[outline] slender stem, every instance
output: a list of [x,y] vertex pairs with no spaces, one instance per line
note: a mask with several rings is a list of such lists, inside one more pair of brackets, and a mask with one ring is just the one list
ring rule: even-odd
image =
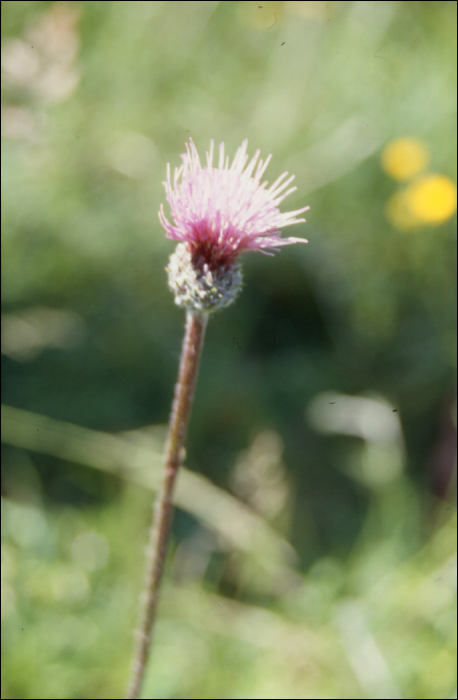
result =
[[139,626],[137,645],[133,661],[130,684],[126,698],[131,699],[138,699],[148,659],[156,616],[161,582],[166,556],[173,511],[173,489],[176,475],[183,457],[183,448],[191,411],[208,315],[194,314],[188,311],[186,318],[186,326],[178,377],[170,420],[163,481],[156,503],[147,556],[147,574],[145,586],[145,597]]

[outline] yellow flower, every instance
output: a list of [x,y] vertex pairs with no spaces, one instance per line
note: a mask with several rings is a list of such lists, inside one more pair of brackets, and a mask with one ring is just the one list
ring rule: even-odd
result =
[[457,205],[457,188],[455,183],[447,176],[434,174],[424,176],[418,180],[410,184],[405,192],[405,197],[407,208],[420,223],[433,225],[442,223],[446,221],[455,213]]
[[425,170],[429,161],[429,156],[427,148],[420,140],[413,138],[401,138],[390,142],[383,151],[381,156],[382,166],[386,173],[394,179],[402,181],[407,180]]
[[399,192],[395,192],[387,201],[385,209],[385,215],[391,225],[400,230],[407,231],[412,229],[418,227],[419,223],[407,206],[404,190]]
[[456,212],[457,200],[457,189],[455,183],[446,176],[434,174],[427,174],[409,185],[406,189],[393,194],[387,202],[386,215],[391,224],[402,231],[426,225],[438,225],[448,220]]

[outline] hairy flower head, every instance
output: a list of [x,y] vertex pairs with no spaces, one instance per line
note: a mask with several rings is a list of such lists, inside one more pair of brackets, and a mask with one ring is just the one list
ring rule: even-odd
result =
[[[213,140],[206,156],[206,165],[202,166],[195,144],[190,140],[182,157],[182,165],[175,170],[172,182],[170,164],[167,169],[167,179],[164,184],[173,222],[168,221],[161,204],[159,217],[168,237],[181,242],[178,258],[172,260],[169,269],[169,283],[176,295],[176,301],[180,305],[205,311],[229,305],[241,287],[241,276],[236,259],[241,252],[256,250],[272,255],[280,246],[307,241],[300,238],[281,238],[281,228],[306,221],[296,217],[310,208],[306,207],[290,212],[281,212],[278,205],[297,187],[288,187],[295,177],[285,172],[271,185],[261,180],[270,160],[270,155],[262,162],[259,150],[248,163],[247,140],[238,149],[231,165],[225,153],[224,144],[220,143],[218,167],[213,166],[214,148]],[[184,262],[185,257],[192,266],[192,284],[185,283],[189,276]],[[203,287],[196,287],[203,279],[208,280]],[[226,282],[230,275],[238,284]],[[206,303],[211,296],[213,300],[210,309]],[[228,293],[231,288],[233,297],[229,300]],[[181,281],[177,293],[178,276]],[[213,290],[209,297],[208,286]],[[221,300],[214,302],[222,294]]]
[[299,238],[281,238],[281,228],[306,221],[295,217],[306,211],[309,207],[290,212],[280,212],[278,205],[297,187],[288,187],[295,177],[285,172],[269,187],[266,181],[260,182],[270,160],[270,154],[265,161],[259,160],[260,151],[256,152],[247,166],[247,140],[239,147],[231,166],[225,153],[224,144],[220,143],[218,168],[213,166],[214,145],[212,140],[210,150],[206,155],[206,165],[202,167],[198,153],[191,139],[182,158],[182,165],[175,169],[173,180],[168,165],[167,181],[164,183],[174,225],[168,221],[161,206],[159,217],[168,237],[191,245],[194,250],[204,256],[209,263],[233,259],[240,253],[250,250],[276,250],[279,246],[306,241]]

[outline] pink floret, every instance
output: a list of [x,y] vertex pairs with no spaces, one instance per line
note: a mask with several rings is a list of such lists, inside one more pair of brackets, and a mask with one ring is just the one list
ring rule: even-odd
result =
[[231,166],[224,150],[224,144],[220,143],[218,168],[213,166],[214,145],[212,140],[206,164],[203,168],[194,143],[191,139],[182,158],[182,165],[175,170],[172,184],[170,165],[167,169],[167,180],[164,184],[174,226],[166,217],[162,205],[159,212],[159,218],[169,238],[188,243],[195,254],[204,258],[210,263],[219,264],[233,260],[240,253],[250,250],[256,250],[266,253],[270,250],[278,251],[280,246],[307,241],[301,238],[281,238],[281,228],[306,221],[296,217],[308,210],[309,206],[290,212],[280,212],[278,205],[297,187],[288,187],[295,177],[285,172],[269,187],[267,181],[260,182],[271,157],[262,162],[259,150],[247,165],[247,140],[239,147]]

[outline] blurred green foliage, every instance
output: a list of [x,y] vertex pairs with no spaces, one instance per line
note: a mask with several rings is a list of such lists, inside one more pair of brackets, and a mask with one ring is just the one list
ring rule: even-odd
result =
[[[309,245],[286,248],[272,259],[255,253],[243,256],[245,287],[239,302],[210,322],[188,443],[187,466],[245,502],[293,545],[297,558],[266,574],[256,557],[255,539],[243,546],[243,531],[228,542],[191,501],[176,513],[174,538],[155,651],[144,696],[169,698],[372,697],[455,698],[455,488],[456,428],[456,213],[405,225],[389,204],[430,173],[456,183],[456,2],[248,2],[3,2],[2,7],[2,152],[3,402],[34,414],[104,432],[132,431],[168,420],[184,319],[168,290],[164,268],[174,245],[164,237],[157,218],[168,161],[174,168],[190,136],[203,154],[212,139],[225,142],[229,155],[248,137],[249,152],[274,155],[266,175],[271,182],[286,169],[296,175],[297,190],[283,205],[288,211],[309,204],[308,222],[293,233],[310,239]],[[35,446],[32,438],[19,442],[5,429],[3,459],[3,698],[119,698],[127,680],[152,494],[129,475],[110,474],[93,468],[99,464]],[[428,156],[412,179],[394,178],[382,156],[400,138],[416,139]],[[218,514],[216,491],[208,490],[205,503]]]

